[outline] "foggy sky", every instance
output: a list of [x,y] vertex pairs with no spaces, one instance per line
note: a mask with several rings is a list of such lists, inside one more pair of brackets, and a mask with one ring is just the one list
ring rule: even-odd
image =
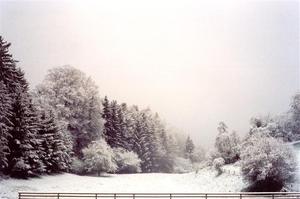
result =
[[100,94],[119,101],[150,108],[161,115],[167,123],[184,131],[205,146],[212,144],[217,132],[216,128],[219,121],[224,121],[228,126],[241,134],[245,134],[249,127],[249,120],[252,116],[281,113],[288,110],[291,96],[300,88],[299,57],[299,1],[256,1],[252,0],[236,1],[222,0],[192,1],[188,0],[176,1],[112,1],[0,1],[0,34],[12,44],[10,51],[19,62],[18,66],[22,67],[32,88],[42,81],[49,68],[65,65],[71,65],[80,69],[93,78],[99,87]]

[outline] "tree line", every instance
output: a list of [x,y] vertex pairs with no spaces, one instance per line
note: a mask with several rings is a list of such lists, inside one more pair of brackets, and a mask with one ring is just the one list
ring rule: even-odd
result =
[[182,142],[178,137],[168,132],[165,124],[157,113],[153,113],[150,109],[141,109],[137,106],[129,106],[125,103],[119,103],[115,100],[111,100],[107,97],[100,98],[97,86],[92,79],[79,70],[70,66],[57,67],[49,70],[43,82],[31,91],[22,70],[17,66],[17,62],[9,52],[10,43],[5,41],[0,36],[0,146],[0,172],[15,177],[27,177],[40,175],[44,173],[71,172],[82,174],[94,172],[175,172],[181,157],[190,162],[199,160],[194,144],[190,137],[186,138],[186,142]]

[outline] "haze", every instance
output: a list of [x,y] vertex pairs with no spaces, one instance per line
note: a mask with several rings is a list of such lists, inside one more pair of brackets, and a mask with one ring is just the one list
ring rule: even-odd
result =
[[288,110],[291,96],[299,89],[299,1],[293,1],[192,1],[188,0],[176,1],[121,1],[0,1],[0,34],[8,41],[12,43],[11,52],[15,59],[19,60],[18,66],[22,67],[32,88],[42,81],[49,68],[65,65],[71,65],[80,69],[93,78],[98,85],[101,96],[108,95],[110,99],[150,108],[160,114],[170,126],[174,126],[190,135],[203,146],[211,146],[217,133],[216,127],[219,121],[223,121],[232,129],[243,135],[249,128],[249,120],[252,116],[281,113]]

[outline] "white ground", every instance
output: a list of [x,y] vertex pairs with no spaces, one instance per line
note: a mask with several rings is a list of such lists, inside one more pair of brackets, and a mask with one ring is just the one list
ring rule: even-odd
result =
[[[16,199],[18,191],[56,192],[95,192],[99,193],[103,192],[126,193],[156,192],[165,193],[210,192],[240,192],[246,185],[242,180],[241,174],[238,166],[227,165],[222,168],[224,173],[216,178],[216,172],[208,168],[201,169],[197,174],[195,172],[183,174],[163,174],[159,173],[145,174],[134,174],[112,175],[105,177],[80,176],[72,174],[64,174],[48,176],[44,176],[40,178],[36,178],[28,180],[20,180],[16,179],[0,180],[0,199]],[[298,158],[298,169],[296,173],[298,180],[296,181],[300,182],[300,149],[295,147]],[[293,188],[300,191],[300,183],[294,183]]]
[[298,166],[297,164],[296,177],[296,182],[298,182],[294,184],[295,190],[296,191],[300,191],[300,147],[296,147],[298,148],[295,147],[296,152],[297,160]]
[[70,174],[63,174],[52,176],[44,176],[40,178],[25,180],[9,179],[0,181],[0,198],[17,198],[17,191],[23,191],[58,192],[99,192],[97,193],[106,192],[122,192],[124,193],[129,192],[133,193],[150,192],[173,193],[188,192],[237,192],[245,187],[240,175],[225,173],[217,177],[215,171],[205,168],[198,172],[198,174],[193,173],[179,174],[162,174],[158,173],[148,174],[134,174],[112,175],[108,177],[101,177],[81,176]]

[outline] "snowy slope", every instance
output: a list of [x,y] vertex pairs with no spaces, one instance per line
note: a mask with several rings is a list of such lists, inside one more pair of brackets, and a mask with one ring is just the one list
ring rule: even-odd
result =
[[27,180],[23,180],[9,179],[0,181],[0,198],[16,198],[17,192],[22,191],[66,192],[136,192],[134,193],[143,192],[165,192],[169,193],[188,192],[231,192],[240,191],[245,186],[240,176],[225,173],[220,176],[216,177],[216,173],[210,169],[204,168],[198,172],[198,174],[193,173],[179,174],[163,174],[159,173],[145,174],[134,174],[112,175],[108,177],[102,177],[80,176],[72,174],[64,174],[53,176],[44,176],[40,178]]

